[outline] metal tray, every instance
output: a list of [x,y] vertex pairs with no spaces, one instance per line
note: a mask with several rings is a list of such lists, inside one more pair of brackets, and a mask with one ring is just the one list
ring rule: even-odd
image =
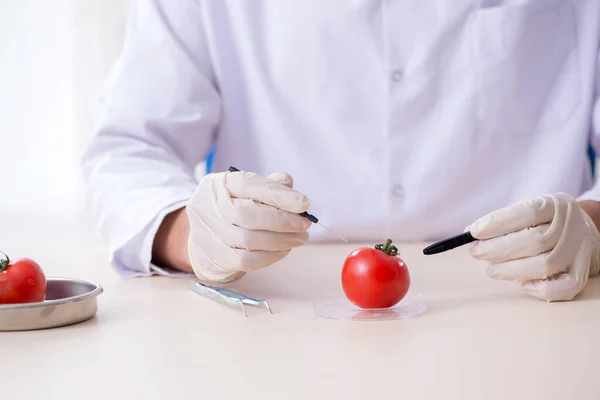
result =
[[97,296],[103,292],[102,286],[89,281],[78,279],[52,277],[47,279],[47,289],[46,300],[42,302],[0,305],[0,331],[18,331],[54,328],[79,323],[92,318],[97,313]]

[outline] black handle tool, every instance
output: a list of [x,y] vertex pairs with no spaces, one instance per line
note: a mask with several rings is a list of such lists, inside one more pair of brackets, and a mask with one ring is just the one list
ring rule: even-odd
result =
[[460,246],[468,244],[477,240],[472,236],[470,232],[467,232],[460,234],[441,241],[435,243],[425,248],[422,252],[426,255],[430,255],[439,253],[447,251],[455,248]]

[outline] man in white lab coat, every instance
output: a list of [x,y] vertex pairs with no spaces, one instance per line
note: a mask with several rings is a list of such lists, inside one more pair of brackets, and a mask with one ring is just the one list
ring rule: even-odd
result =
[[[189,273],[210,281],[227,282],[274,263],[308,240],[309,221],[296,214],[309,209],[337,232],[352,240],[378,242],[390,237],[398,241],[435,240],[461,232],[467,225],[477,240],[471,247],[472,256],[489,262],[490,277],[518,282],[527,293],[548,301],[573,299],[599,269],[600,186],[593,184],[586,152],[589,143],[600,145],[600,0],[326,1],[134,0],[123,51],[106,83],[97,133],[82,161],[90,210],[110,251],[112,265],[124,276]],[[217,143],[212,173],[195,180],[194,169]],[[313,240],[328,240],[327,231],[314,227],[310,235]],[[227,172],[231,164],[243,172]]]

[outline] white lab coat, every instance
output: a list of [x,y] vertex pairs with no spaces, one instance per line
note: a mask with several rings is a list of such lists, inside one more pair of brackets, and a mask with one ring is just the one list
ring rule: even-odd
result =
[[[164,215],[184,205],[197,185],[192,169],[206,157],[213,143],[218,144],[213,170],[224,171],[230,166],[263,174],[284,170],[293,176],[296,187],[311,199],[310,211],[338,233],[354,241],[381,242],[389,237],[399,241],[432,240],[462,232],[465,226],[489,211],[547,193],[562,191],[580,198],[600,200],[600,187],[593,187],[586,150],[590,139],[600,151],[600,0],[453,0],[421,1],[346,0],[342,1],[298,0],[141,0],[133,2],[124,50],[109,77],[103,94],[97,133],[83,159],[89,207],[116,269],[125,277],[164,273],[150,263],[152,240]],[[311,228],[311,240],[331,239],[326,230],[316,225]]]

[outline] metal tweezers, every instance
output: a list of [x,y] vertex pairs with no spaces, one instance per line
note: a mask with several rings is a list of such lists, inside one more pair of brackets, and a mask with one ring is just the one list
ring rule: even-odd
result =
[[189,280],[189,288],[196,293],[213,300],[237,309],[241,309],[247,318],[246,305],[264,306],[272,315],[273,313],[267,301],[263,299],[258,299],[247,296],[228,289],[208,285],[198,282]]

